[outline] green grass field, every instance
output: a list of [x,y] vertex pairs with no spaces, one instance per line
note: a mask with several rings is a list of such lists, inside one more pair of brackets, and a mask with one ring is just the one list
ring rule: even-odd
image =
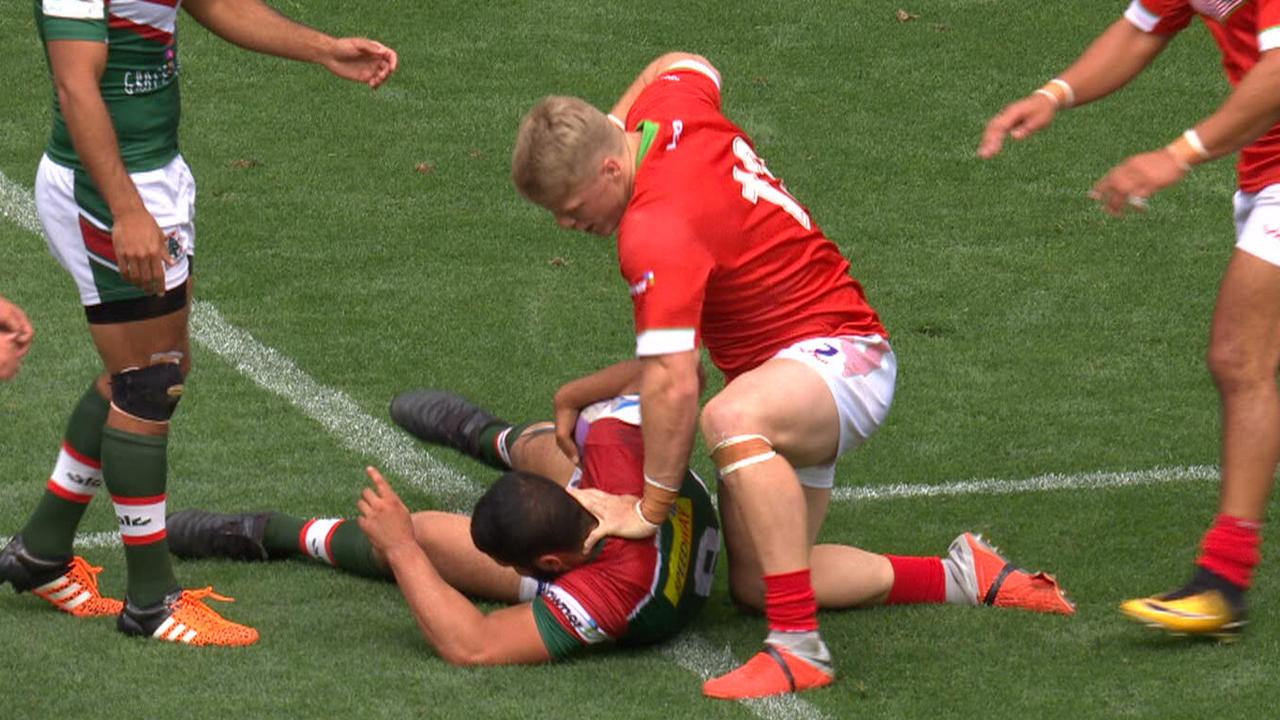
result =
[[[506,177],[517,119],[541,95],[570,92],[607,107],[651,58],[673,48],[709,56],[725,75],[725,109],[845,253],[890,330],[901,363],[896,406],[877,439],[839,465],[839,488],[1141,471],[1158,477],[1217,462],[1217,399],[1202,363],[1214,293],[1232,244],[1230,161],[1207,166],[1154,200],[1147,217],[1106,220],[1084,193],[1113,162],[1171,140],[1226,96],[1216,50],[1201,26],[1186,32],[1147,74],[1108,102],[1064,114],[1048,133],[987,164],[973,158],[982,125],[998,108],[1050,78],[1125,8],[1121,0],[1071,2],[759,3],[447,2],[288,0],[282,11],[335,33],[375,36],[401,52],[401,72],[375,94],[311,68],[237,51],[183,18],[184,151],[200,182],[196,367],[170,441],[170,506],[351,515],[366,463],[384,464],[412,507],[455,507],[489,478],[476,463],[387,443],[387,400],[409,385],[454,388],[514,419],[546,416],[557,384],[633,352],[630,308],[609,241],[559,231],[549,216],[521,202]],[[1271,717],[1280,687],[1280,571],[1272,561],[1260,568],[1247,640],[1234,646],[1166,640],[1121,619],[1116,602],[1182,582],[1215,506],[1216,485],[1195,480],[1110,488],[835,502],[823,538],[901,554],[939,554],[960,530],[983,531],[1021,564],[1055,572],[1080,606],[1073,619],[982,609],[919,607],[824,614],[823,630],[837,657],[839,682],[792,702],[733,704],[701,699],[699,669],[755,652],[764,624],[731,606],[723,580],[688,640],[664,649],[593,656],[553,667],[464,670],[448,666],[425,647],[396,589],[299,562],[256,567],[212,562],[179,563],[179,579],[235,596],[227,615],[258,627],[264,639],[250,650],[195,650],[121,638],[110,621],[71,621],[30,597],[0,592],[0,717],[707,717],[1008,718]],[[0,292],[25,306],[39,332],[20,379],[0,387],[0,535],[18,531],[43,488],[68,410],[98,367],[71,284],[21,217],[49,126],[47,71],[27,5],[0,18],[6,70],[0,78],[0,220]],[[95,543],[83,550],[114,595],[124,591],[124,563],[119,548]],[[95,501],[81,532],[114,531],[107,503]],[[442,489],[443,467],[466,478],[461,491]],[[281,383],[280,361],[313,384]],[[234,330],[259,342],[218,345]],[[692,463],[711,477],[701,449]],[[899,6],[919,17],[896,21]]]

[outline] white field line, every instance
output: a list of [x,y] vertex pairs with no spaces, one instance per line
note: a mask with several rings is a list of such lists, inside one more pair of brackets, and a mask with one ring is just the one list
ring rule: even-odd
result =
[[1220,470],[1215,466],[1198,465],[1181,467],[1159,467],[1146,470],[1117,472],[1093,472],[1073,474],[1050,473],[1020,480],[994,479],[975,479],[930,485],[900,483],[855,487],[841,487],[833,490],[832,499],[836,501],[869,501],[908,498],[920,498],[971,495],[995,495],[1079,489],[1095,490],[1181,482],[1218,480]]
[[[709,679],[734,669],[739,663],[728,646],[718,648],[696,633],[689,632],[681,635],[661,647],[661,651],[683,668],[705,680]],[[757,716],[769,720],[789,720],[793,719],[818,720],[827,716],[805,701],[794,695],[785,695],[766,698],[739,701]]]
[[[260,386],[280,396],[326,428],[346,448],[378,459],[383,468],[409,479],[455,511],[469,509],[479,493],[478,487],[464,476],[438,462],[400,432],[362,412],[346,393],[319,384],[283,354],[258,342],[251,334],[226,322],[210,302],[194,303],[191,318],[192,339],[216,354]],[[41,230],[30,194],[0,172],[0,212],[23,228],[37,233]],[[798,697],[745,702],[744,706],[765,720],[788,720],[792,718],[824,718],[821,712]],[[668,650],[682,667],[693,670],[706,678],[698,663],[711,653],[708,642],[688,632],[687,646],[699,654],[688,656],[675,649]],[[119,543],[115,532],[77,535],[77,544],[84,546],[106,546]],[[715,657],[719,671],[732,668],[733,660],[727,649]]]

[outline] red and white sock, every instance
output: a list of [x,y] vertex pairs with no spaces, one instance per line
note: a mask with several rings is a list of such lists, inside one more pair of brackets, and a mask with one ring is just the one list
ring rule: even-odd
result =
[[316,518],[306,522],[299,534],[299,546],[302,553],[317,560],[336,566],[332,549],[332,542],[334,534],[346,520],[337,518]]
[[67,501],[82,504],[88,504],[102,487],[103,479],[100,460],[82,455],[64,441],[46,487],[50,492]]
[[793,572],[763,576],[765,587],[765,614],[771,631],[786,632],[806,632],[818,630],[816,597],[813,590],[809,568]]
[[166,494],[152,496],[135,497],[112,495],[112,500],[116,513],[122,542],[127,546],[136,546],[153,544],[167,538],[165,518],[166,502]]

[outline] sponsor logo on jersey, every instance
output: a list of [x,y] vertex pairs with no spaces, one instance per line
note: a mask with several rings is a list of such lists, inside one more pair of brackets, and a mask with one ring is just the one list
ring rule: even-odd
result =
[[123,90],[128,95],[132,95],[148,93],[161,89],[172,83],[179,73],[179,68],[175,49],[170,47],[165,50],[164,63],[151,70],[132,70],[124,72],[123,81]]
[[671,545],[667,554],[668,576],[663,592],[668,601],[674,606],[678,604],[685,588],[691,563],[693,519],[692,500],[681,497],[676,500],[673,516],[671,520]]
[[1191,0],[1191,6],[1197,12],[1221,22],[1234,12],[1238,7],[1244,4],[1245,0]]
[[601,629],[597,623],[580,603],[571,595],[558,585],[550,584],[541,595],[564,619],[572,630],[587,644],[595,644],[609,640],[609,635]]
[[630,285],[629,293],[633,297],[637,297],[645,293],[651,287],[655,284],[655,275],[653,271],[647,271],[642,275],[640,279]]

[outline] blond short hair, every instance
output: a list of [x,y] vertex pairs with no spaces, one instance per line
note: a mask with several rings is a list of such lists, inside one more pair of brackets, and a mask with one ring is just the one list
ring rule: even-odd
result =
[[511,177],[518,191],[527,199],[543,207],[549,207],[560,202],[578,187],[591,173],[605,154],[618,148],[620,141],[616,128],[599,109],[578,98],[563,96],[550,96],[541,100],[526,114],[521,123],[512,157]]

